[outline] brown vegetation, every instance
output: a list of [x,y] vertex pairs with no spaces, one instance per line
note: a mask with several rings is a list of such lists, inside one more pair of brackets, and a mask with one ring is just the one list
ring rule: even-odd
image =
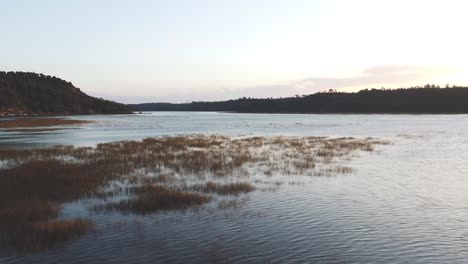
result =
[[91,221],[84,219],[75,219],[71,220],[59,220],[35,222],[21,227],[14,235],[14,244],[16,248],[22,250],[35,251],[47,249],[54,246],[62,244],[72,239],[83,235],[94,227],[94,225]]
[[252,191],[256,189],[255,188],[252,184],[248,183],[237,183],[221,184],[210,181],[204,184],[196,185],[195,185],[191,187],[192,190],[204,192],[209,193],[216,193],[220,195],[238,195],[242,193],[247,193]]
[[103,209],[114,210],[125,212],[131,212],[141,214],[145,214],[163,210],[173,210],[197,207],[210,201],[211,197],[198,193],[171,189],[161,185],[147,184],[139,187],[133,188],[133,191],[136,195],[136,197],[116,203],[107,204]]
[[[16,119],[10,119],[0,120],[0,128],[17,128],[44,127],[56,126],[75,125],[94,123],[91,121],[60,118],[18,118]],[[13,129],[9,131],[14,131]]]
[[[235,178],[244,178],[251,174],[264,174],[269,177],[275,174],[296,174],[316,176],[327,176],[352,173],[352,168],[343,166],[341,162],[349,160],[353,153],[361,151],[373,151],[376,145],[387,144],[389,142],[372,139],[309,137],[265,137],[233,138],[221,136],[210,136],[195,135],[189,136],[150,138],[139,141],[125,141],[99,144],[95,147],[56,146],[51,148],[23,150],[0,150],[0,224],[0,242],[22,249],[43,249],[83,234],[93,226],[77,220],[66,220],[72,222],[62,222],[55,220],[60,213],[60,207],[64,203],[90,197],[101,198],[112,195],[125,196],[123,201],[105,204],[101,208],[128,213],[144,214],[165,210],[176,210],[198,207],[213,200],[211,195],[237,195],[253,191],[255,186],[247,182],[235,182]],[[199,183],[194,185],[186,184],[193,180]]]
[[87,170],[84,165],[70,164],[56,160],[31,160],[13,168],[0,171],[0,236],[3,242],[21,249],[39,249],[46,248],[83,234],[92,225],[88,224],[83,224],[85,220],[50,221],[58,216],[59,210],[59,204],[76,200],[96,192],[100,186],[108,181],[102,169],[96,169]]

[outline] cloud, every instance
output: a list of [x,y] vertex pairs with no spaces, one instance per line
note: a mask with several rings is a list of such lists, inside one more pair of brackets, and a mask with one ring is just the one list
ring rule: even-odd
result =
[[234,98],[245,97],[263,98],[268,97],[290,97],[299,94],[308,94],[331,89],[340,90],[357,90],[365,88],[378,88],[383,87],[392,88],[407,87],[413,85],[423,85],[435,79],[452,74],[458,71],[458,69],[451,67],[420,66],[414,65],[387,65],[385,66],[377,66],[366,68],[359,75],[350,77],[324,78],[306,78],[296,82],[285,84],[258,86],[236,89],[229,89],[219,90],[213,93],[206,94],[206,98],[230,99]]
[[357,76],[338,78],[306,78],[294,84],[296,90],[301,91],[313,92],[331,89],[342,90],[348,90],[364,88],[370,88],[375,87],[379,88],[384,86],[390,88],[401,87],[418,84],[421,85],[440,77],[452,74],[458,70],[456,68],[446,67],[437,67],[408,65],[395,65],[391,66],[376,66],[365,69],[361,74]]
[[[103,94],[100,96],[122,102],[130,103],[153,102],[171,102],[176,103],[198,101],[211,101],[235,99],[240,97],[267,98],[290,97],[296,95],[308,94],[331,89],[347,91],[351,91],[366,88],[381,88],[379,87],[394,88],[405,87],[430,83],[438,78],[444,77],[459,72],[459,69],[451,67],[419,66],[415,65],[390,65],[385,66],[376,66],[364,69],[361,73],[355,76],[348,77],[326,78],[307,78],[294,82],[283,84],[278,84],[233,88],[224,88],[199,90],[189,89],[176,89],[170,92],[166,91],[157,95],[134,95],[136,96],[117,95],[107,96]],[[442,83],[434,82],[440,85],[445,85]]]

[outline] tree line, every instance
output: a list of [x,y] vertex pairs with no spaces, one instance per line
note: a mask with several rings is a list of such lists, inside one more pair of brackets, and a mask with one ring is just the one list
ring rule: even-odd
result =
[[468,87],[451,86],[447,85],[445,89],[431,84],[421,87],[417,87],[394,89],[365,89],[358,92],[340,92],[333,90],[306,95],[283,98],[241,98],[233,100],[210,102],[194,102],[181,104],[159,103],[133,104],[128,106],[137,111],[228,111],[246,113],[468,113]]

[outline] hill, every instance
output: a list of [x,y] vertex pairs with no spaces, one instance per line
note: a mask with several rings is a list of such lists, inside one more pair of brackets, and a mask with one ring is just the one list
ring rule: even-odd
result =
[[468,87],[439,88],[433,85],[428,85],[423,88],[413,88],[389,90],[390,89],[366,89],[355,93],[335,92],[337,91],[324,92],[308,95],[285,98],[269,99],[241,98],[234,100],[211,102],[196,102],[181,104],[159,103],[151,103],[128,105],[136,111],[229,111],[245,113],[369,113],[468,113]]
[[114,114],[131,113],[131,111],[126,105],[110,101],[89,96],[76,87],[71,83],[58,78],[41,74],[25,72],[0,72],[0,115],[47,115],[52,114],[56,115],[79,114]]

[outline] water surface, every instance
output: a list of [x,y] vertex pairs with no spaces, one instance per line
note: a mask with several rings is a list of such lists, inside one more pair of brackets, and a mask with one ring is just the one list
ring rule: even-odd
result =
[[335,136],[375,137],[392,141],[392,145],[378,147],[378,153],[362,153],[349,164],[357,170],[354,174],[331,177],[315,177],[278,175],[268,178],[276,187],[269,191],[259,190],[240,196],[241,206],[235,209],[219,210],[208,207],[197,210],[178,211],[141,216],[92,212],[87,209],[93,201],[82,201],[66,207],[61,217],[81,215],[97,221],[96,231],[78,240],[42,253],[21,253],[0,251],[0,263],[129,263],[186,262],[201,263],[222,261],[264,263],[465,263],[468,258],[468,165],[465,158],[468,153],[468,115],[290,115],[158,112],[138,115],[94,116],[81,116],[77,118],[97,121],[72,130],[51,131],[42,133],[18,133],[0,132],[0,147],[26,148],[59,144],[89,145],[118,140],[141,139],[145,137],[199,133],[239,136],[262,135]]

